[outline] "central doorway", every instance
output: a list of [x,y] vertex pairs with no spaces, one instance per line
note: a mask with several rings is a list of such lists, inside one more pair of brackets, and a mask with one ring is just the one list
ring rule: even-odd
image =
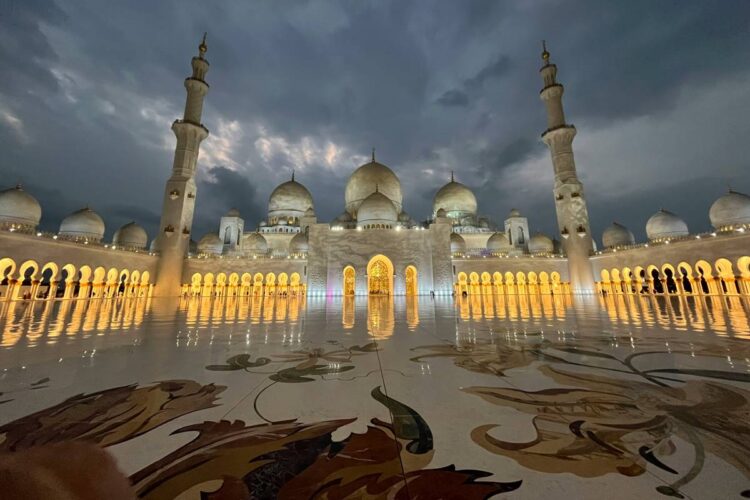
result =
[[368,287],[368,293],[371,295],[393,295],[393,265],[389,258],[382,255],[377,255],[370,260],[367,267]]

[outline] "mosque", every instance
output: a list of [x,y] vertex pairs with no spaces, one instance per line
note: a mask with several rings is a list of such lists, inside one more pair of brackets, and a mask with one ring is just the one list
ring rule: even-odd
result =
[[192,60],[192,73],[185,81],[187,96],[183,117],[171,125],[177,140],[172,170],[165,187],[159,230],[150,243],[146,231],[134,221],[119,228],[111,241],[104,241],[105,223],[92,207],[83,207],[63,219],[56,234],[37,230],[43,213],[40,203],[19,185],[0,192],[0,300],[169,295],[177,296],[359,295],[588,294],[642,294],[750,295],[750,196],[732,191],[719,196],[707,213],[715,231],[696,235],[679,216],[661,208],[646,223],[647,242],[636,242],[631,230],[615,222],[603,231],[599,250],[592,234],[583,185],[578,178],[572,145],[577,129],[566,121],[562,101],[564,88],[557,80],[557,68],[545,46],[542,56],[540,96],[547,110],[547,124],[541,138],[550,149],[554,183],[552,190],[559,232],[554,237],[531,232],[526,216],[512,208],[501,225],[479,215],[475,194],[453,177],[435,193],[432,212],[420,221],[406,212],[400,180],[394,170],[376,160],[375,155],[351,174],[345,187],[342,214],[331,221],[318,221],[312,193],[293,176],[270,192],[266,219],[247,226],[239,211],[231,207],[218,222],[216,231],[196,239],[191,230],[198,191],[195,181],[200,145],[210,132],[201,122],[203,102],[208,92],[205,36]]

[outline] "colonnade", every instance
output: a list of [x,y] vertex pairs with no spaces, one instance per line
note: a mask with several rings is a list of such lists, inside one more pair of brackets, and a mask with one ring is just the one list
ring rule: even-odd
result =
[[470,295],[514,295],[561,294],[570,292],[569,284],[561,281],[561,275],[557,272],[540,272],[516,273],[508,272],[502,273],[497,271],[492,274],[485,272],[480,273],[474,272],[469,273],[459,272],[456,276],[456,281],[454,285],[454,291],[457,296]]

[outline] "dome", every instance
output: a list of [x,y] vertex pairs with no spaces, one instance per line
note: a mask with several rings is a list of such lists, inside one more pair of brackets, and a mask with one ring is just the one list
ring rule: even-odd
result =
[[266,240],[264,236],[256,231],[251,233],[246,233],[243,237],[243,251],[251,253],[259,254],[263,254],[267,253],[268,249],[268,245]]
[[450,240],[450,250],[452,254],[458,253],[462,253],[466,251],[466,243],[463,237],[456,233],[451,233]]
[[235,208],[231,208],[224,216],[225,217],[239,217],[241,216],[239,210]]
[[407,212],[403,211],[398,215],[398,221],[404,223],[409,223],[411,219],[411,218]]
[[537,231],[529,240],[528,245],[529,253],[533,254],[548,253],[554,253],[554,244],[551,238],[544,234]]
[[96,241],[100,241],[104,235],[105,229],[105,224],[101,217],[87,206],[65,217],[61,223],[59,230],[59,236],[68,239],[82,239]]
[[336,218],[335,221],[340,222],[352,222],[352,217],[349,213],[345,211]]
[[17,224],[34,228],[38,225],[41,218],[41,207],[35,198],[23,190],[20,185],[0,192],[0,224]]
[[436,218],[443,218],[447,216],[445,210],[441,208],[442,209],[437,210],[435,216],[436,214]]
[[519,210],[514,208],[509,212],[508,218],[515,217],[520,217],[522,216]]
[[512,247],[505,232],[495,232],[488,240],[486,246],[489,251],[495,253],[508,252]]
[[223,243],[219,236],[215,233],[209,233],[202,237],[199,241],[197,245],[198,253],[207,254],[217,255],[221,255],[223,250]]
[[307,253],[309,247],[307,234],[303,232],[299,232],[293,237],[290,242],[290,253]]
[[712,205],[709,212],[709,217],[712,225],[717,229],[729,226],[746,224],[750,223],[750,197],[745,194],[729,190],[729,192],[716,200]]
[[633,233],[624,226],[614,221],[610,226],[605,229],[602,235],[602,240],[604,248],[610,248],[620,246],[634,245],[635,239]]
[[358,224],[389,224],[397,221],[398,211],[391,199],[379,191],[375,191],[366,198],[359,206],[357,217]]
[[112,241],[113,245],[144,249],[147,247],[148,236],[144,228],[143,228],[134,222],[130,222],[122,226],[115,233]]
[[295,181],[292,177],[292,180],[282,183],[274,189],[269,198],[268,207],[268,211],[269,221],[276,217],[300,217],[304,215],[308,209],[313,208],[313,200],[312,196],[306,187]]
[[305,212],[305,217],[313,217],[315,216],[315,212],[312,206],[310,206]]
[[346,184],[345,193],[345,209],[354,217],[359,219],[358,214],[360,206],[366,198],[377,190],[388,198],[395,205],[397,214],[402,211],[402,193],[399,179],[389,167],[377,162],[373,158],[371,162],[363,165],[353,172]]
[[437,191],[433,201],[433,214],[436,214],[439,209],[444,209],[449,217],[457,217],[468,214],[476,215],[477,209],[477,201],[475,196],[471,190],[463,184],[452,180]]
[[688,235],[689,233],[687,224],[680,218],[676,215],[666,210],[661,209],[647,221],[646,228],[646,232],[649,240],[656,240],[664,238],[679,237]]
[[[154,238],[151,242],[149,246],[149,251],[152,252],[159,252],[159,247],[158,243],[159,239],[158,238]],[[195,245],[195,243],[192,239],[190,244]],[[194,253],[192,247],[190,251],[189,252]]]

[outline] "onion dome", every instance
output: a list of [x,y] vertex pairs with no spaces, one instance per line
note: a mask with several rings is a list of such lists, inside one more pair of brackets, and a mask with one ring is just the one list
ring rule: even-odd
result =
[[231,208],[224,216],[225,217],[239,217],[241,216],[239,210],[235,208]]
[[636,242],[633,233],[624,226],[614,221],[610,226],[605,229],[602,235],[602,240],[604,248],[610,248],[614,247],[632,245]]
[[23,190],[21,186],[17,185],[16,187],[4,190],[0,192],[0,225],[7,226],[19,226],[33,229],[39,224],[41,217],[41,209],[40,205],[35,198]]
[[105,225],[103,219],[94,211],[87,206],[65,217],[61,223],[59,230],[59,236],[65,239],[95,241],[100,241],[104,235],[105,229]]
[[112,242],[114,245],[141,249],[145,249],[147,245],[148,236],[144,228],[143,228],[134,222],[130,222],[122,226],[115,233]]
[[309,248],[308,241],[308,235],[304,232],[300,232],[293,237],[290,242],[290,253],[307,253]]
[[365,225],[380,224],[391,225],[397,221],[398,211],[392,200],[378,190],[371,194],[360,204],[357,215],[357,221],[360,226]]
[[295,181],[293,175],[291,180],[281,184],[274,189],[269,198],[268,207],[268,218],[271,225],[274,225],[276,220],[284,217],[285,219],[302,217],[308,209],[313,208],[313,197],[305,186]]
[[450,250],[452,254],[461,253],[466,252],[466,243],[463,237],[456,233],[451,233],[450,240]]
[[215,233],[208,233],[200,239],[197,245],[198,253],[204,254],[217,255],[221,255],[223,250],[223,243],[220,237]]
[[368,196],[377,191],[386,196],[396,208],[396,214],[402,211],[402,194],[400,181],[394,172],[388,167],[380,163],[376,162],[373,154],[371,162],[364,164],[354,171],[347,182],[345,190],[345,209],[355,218],[359,220],[359,212],[360,206]]
[[511,250],[512,246],[508,240],[507,234],[503,232],[496,232],[489,238],[486,245],[488,250],[493,253],[502,253],[507,252]]
[[534,254],[539,254],[554,253],[554,244],[551,238],[544,234],[537,231],[529,240],[528,245],[529,253]]
[[649,240],[657,240],[665,238],[669,238],[687,236],[689,233],[687,224],[679,217],[673,213],[666,210],[661,209],[647,221],[646,228],[646,232]]
[[737,225],[750,224],[750,197],[744,194],[730,190],[729,192],[716,200],[712,205],[709,211],[709,216],[712,226],[717,229],[720,229]]
[[446,211],[448,217],[455,218],[462,217],[468,215],[475,215],[477,211],[477,201],[475,196],[469,188],[462,184],[453,180],[453,175],[451,175],[451,181],[439,189],[434,198],[433,203],[433,214],[436,214],[438,210],[442,208]]
[[264,236],[257,232],[243,234],[242,246],[244,252],[256,254],[266,254],[268,250],[268,244]]

